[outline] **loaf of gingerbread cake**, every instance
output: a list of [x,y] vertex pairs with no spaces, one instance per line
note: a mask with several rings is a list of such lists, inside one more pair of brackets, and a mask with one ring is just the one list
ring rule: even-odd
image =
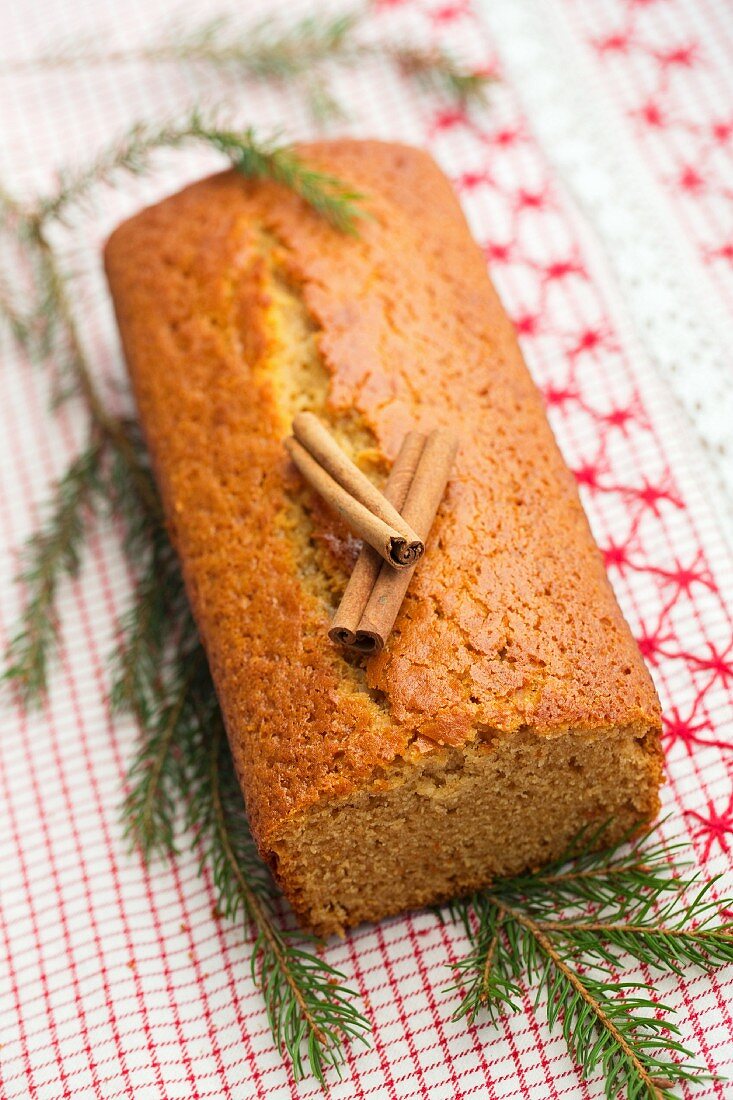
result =
[[[286,188],[228,172],[203,180],[122,224],[111,237],[104,257],[122,341],[166,516],[215,682],[254,838],[301,922],[321,935],[457,895],[557,857],[580,830],[609,822],[608,841],[655,817],[661,778],[660,711],[652,683],[608,582],[572,477],[564,463],[511,328],[448,181],[425,152],[398,145],[344,140],[301,146],[303,158],[361,191],[368,214],[355,237],[336,230]],[[332,645],[327,632],[359,547],[292,467],[282,443],[298,410],[315,411],[363,471],[382,484],[407,430],[458,429],[461,448],[428,544],[384,651],[368,660]]]

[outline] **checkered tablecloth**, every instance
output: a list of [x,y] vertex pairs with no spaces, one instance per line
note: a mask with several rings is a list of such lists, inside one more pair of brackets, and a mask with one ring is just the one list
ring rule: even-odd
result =
[[[615,589],[655,679],[665,710],[667,835],[686,838],[705,873],[728,872],[733,838],[733,559],[730,548],[733,456],[733,9],[727,0],[376,0],[364,32],[440,44],[499,76],[487,107],[464,113],[434,94],[424,94],[381,60],[331,72],[332,86],[350,113],[336,131],[411,142],[428,148],[451,176],[517,330],[567,461],[574,471]],[[77,581],[62,590],[62,643],[47,707],[27,716],[5,695],[0,743],[0,1097],[9,1098],[316,1098],[322,1092],[312,1080],[296,1085],[276,1054],[239,934],[216,918],[211,881],[199,879],[193,855],[147,868],[123,844],[118,816],[122,778],[136,738],[132,724],[111,720],[106,700],[106,660],[131,581],[114,533],[100,525]],[[460,929],[423,913],[360,929],[328,948],[327,959],[348,974],[375,1025],[372,1049],[351,1049],[336,1100],[600,1097],[601,1082],[581,1083],[558,1034],[550,1034],[526,997],[523,1013],[492,1025],[454,1023],[449,965],[465,948]],[[35,71],[15,69],[0,75],[0,182],[23,200],[51,188],[59,166],[82,163],[134,121],[175,114],[194,100],[225,102],[238,122],[308,138],[315,130],[297,94],[168,64],[119,63]],[[19,607],[15,550],[37,522],[44,493],[83,441],[84,413],[71,402],[49,414],[50,378],[2,337],[0,419],[0,642],[6,642]],[[75,300],[88,348],[110,401],[126,404],[118,344],[100,270],[100,244],[112,225],[135,209],[217,165],[208,153],[161,154],[152,175],[105,190],[54,234],[54,243],[76,280]],[[230,10],[244,23],[266,5],[231,1],[107,0],[5,2],[0,5],[0,57],[17,61],[87,36],[93,46],[116,50],[143,43],[174,13],[185,23]],[[698,974],[657,986],[680,1011],[684,1031],[710,1070],[733,1075],[733,967],[712,978]],[[714,1082],[682,1095],[724,1098],[733,1086]],[[272,3],[290,18],[329,4]]]

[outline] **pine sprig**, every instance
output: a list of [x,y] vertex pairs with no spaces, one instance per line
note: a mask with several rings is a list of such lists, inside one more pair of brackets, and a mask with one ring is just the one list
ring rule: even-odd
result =
[[330,91],[322,69],[329,63],[352,65],[369,58],[382,58],[396,64],[403,74],[429,90],[443,93],[462,104],[483,103],[493,76],[467,68],[449,53],[437,48],[421,49],[403,41],[379,40],[366,41],[358,37],[363,17],[358,10],[335,16],[325,14],[310,16],[288,24],[268,16],[245,28],[227,14],[192,25],[177,22],[155,42],[128,50],[100,51],[96,41],[80,41],[29,60],[0,62],[0,69],[9,70],[136,62],[189,64],[211,68],[225,75],[265,82],[291,83],[300,87],[316,122],[344,116],[344,110]]
[[127,792],[123,805],[122,815],[125,838],[138,847],[146,861],[154,854],[176,854],[177,849],[175,841],[176,821],[180,811],[180,792],[186,788],[186,779],[181,769],[179,745],[187,718],[188,684],[187,680],[171,699],[161,703],[157,712],[145,716],[145,734],[127,774],[126,780]]
[[[52,359],[57,377],[56,394],[78,393],[86,402],[94,429],[96,459],[109,452],[116,457],[111,468],[132,473],[135,500],[144,504],[145,512],[161,513],[150,474],[124,423],[111,416],[97,390],[74,315],[68,281],[49,242],[46,225],[62,219],[70,207],[87,199],[96,186],[113,183],[121,172],[137,174],[146,171],[155,148],[176,148],[189,141],[203,142],[225,154],[239,171],[250,178],[270,179],[293,191],[339,230],[354,233],[361,196],[333,177],[313,170],[289,147],[258,140],[252,129],[239,133],[219,126],[195,110],[183,123],[159,127],[137,125],[80,171],[60,174],[57,192],[23,213],[14,201],[0,198],[17,225],[18,239],[25,247],[35,272],[35,303],[24,323],[11,314],[11,327],[16,338],[30,354]],[[59,577],[76,569],[76,549],[83,542],[84,524],[71,524],[71,504],[79,498],[79,517],[87,515],[81,505],[94,497],[94,477],[88,461],[73,465],[56,490],[56,508],[63,525],[56,533],[57,539],[32,540],[27,550],[28,566],[18,579],[33,587],[8,654],[7,679],[16,683],[26,704],[41,699],[46,690],[48,657],[57,635],[55,602]],[[149,585],[151,600],[158,596],[154,576]],[[135,666],[134,647],[127,659],[128,672]],[[76,496],[69,498],[66,485],[76,487]],[[149,533],[143,524],[143,536]]]
[[671,1089],[677,1082],[709,1080],[709,1076],[696,1064],[669,1060],[671,1054],[690,1059],[693,1053],[678,1041],[679,1028],[668,1019],[674,1009],[641,994],[644,984],[599,979],[573,965],[570,957],[564,954],[547,934],[522,913],[516,919],[526,934],[522,940],[523,958],[530,982],[536,978],[537,990],[536,1001],[544,1001],[549,1028],[553,1029],[559,1021],[568,1050],[586,1078],[599,1070],[603,1073],[606,1097],[611,1100],[622,1092],[629,1100],[658,1100],[672,1095]]
[[23,566],[16,579],[26,590],[26,601],[16,632],[8,646],[3,679],[14,686],[26,706],[38,701],[47,693],[48,657],[57,640],[59,625],[57,606],[58,590],[63,578],[77,576],[90,520],[100,502],[102,486],[100,462],[103,447],[97,438],[91,440],[55,485],[43,524],[27,543],[23,553]]
[[31,340],[31,325],[30,318],[25,315],[15,300],[15,296],[8,285],[6,280],[0,273],[0,325],[8,327],[14,339],[19,345],[28,346]]
[[290,1059],[297,1079],[309,1069],[323,1085],[328,1067],[338,1070],[344,1059],[344,1040],[357,1039],[365,1042],[370,1025],[354,1004],[356,993],[342,985],[345,976],[305,946],[302,935],[282,928],[273,915],[273,885],[258,857],[246,825],[242,798],[211,685],[206,683],[201,698],[200,740],[190,743],[191,790],[188,824],[196,830],[203,863],[210,867],[219,899],[219,908],[230,921],[242,921],[247,934],[255,938],[250,957],[252,975],[262,992],[272,1033],[278,1049]]
[[118,516],[123,517],[123,538],[128,559],[138,563],[138,574],[131,606],[121,619],[119,625],[119,641],[114,653],[111,667],[112,679],[110,702],[115,713],[131,713],[144,725],[154,719],[161,702],[161,682],[167,665],[175,656],[175,645],[180,642],[175,624],[180,622],[187,610],[184,586],[175,554],[158,516],[140,512],[134,485],[123,483],[128,471],[118,471],[110,489]]
[[[40,273],[38,267],[38,253],[29,240],[27,217],[21,205],[0,185],[0,231],[16,255],[20,255],[34,271],[36,278],[31,294],[31,307],[26,306],[29,296],[26,286],[17,285],[22,281],[16,277],[12,282],[4,271],[0,271],[0,324],[8,328],[17,344],[34,360],[41,359],[49,351],[48,333],[53,314],[45,295],[41,292]],[[42,301],[47,308],[41,309]]]
[[360,20],[358,12],[337,15],[308,16],[287,24],[268,16],[246,27],[238,26],[227,13],[190,25],[177,20],[153,42],[126,50],[99,50],[97,37],[73,41],[33,58],[0,62],[0,70],[8,72],[39,68],[53,69],[73,66],[147,61],[152,62],[201,63],[229,69],[237,75],[267,81],[291,79],[309,73],[313,67],[338,55],[347,45]]
[[559,1023],[570,1052],[586,1077],[601,1070],[609,1100],[621,1091],[632,1100],[667,1098],[676,1082],[707,1080],[704,1070],[691,1061],[692,1053],[681,1043],[673,1009],[648,997],[644,983],[618,981],[614,974],[631,961],[663,973],[681,975],[685,967],[696,966],[708,971],[733,961],[733,922],[719,919],[731,903],[710,898],[717,880],[701,883],[697,875],[685,876],[679,845],[650,844],[651,830],[629,845],[593,851],[602,838],[598,833],[578,838],[565,858],[538,872],[498,882],[489,891],[452,904],[449,912],[464,925],[472,949],[455,967],[463,998],[454,1015],[473,1019],[484,1009],[492,1021],[509,1012],[516,1012],[524,992],[535,989],[535,1007],[543,1003],[550,1028]]
[[290,148],[271,142],[257,142],[251,129],[239,134],[221,128],[198,128],[195,119],[191,125],[192,136],[200,138],[226,155],[236,169],[250,179],[269,179],[282,185],[296,194],[339,231],[355,235],[357,219],[365,217],[365,212],[360,204],[364,201],[364,195],[350,188],[337,178],[311,168]]
[[[176,827],[185,803],[188,782],[181,747],[195,726],[196,714],[192,712],[191,693],[194,677],[200,675],[202,654],[186,598],[180,568],[163,523],[160,506],[151,507],[140,499],[137,478],[120,452],[114,459],[108,488],[128,559],[137,565],[137,576],[130,606],[118,623],[118,641],[111,658],[110,702],[114,714],[130,714],[136,719],[140,735],[137,749],[127,773],[122,814],[124,835],[147,862],[153,855],[168,856],[176,853]],[[137,462],[136,470],[145,472],[152,494],[156,493],[140,432],[134,422],[119,422]]]
[[463,105],[474,104],[485,104],[489,87],[497,79],[488,72],[482,72],[466,69],[449,52],[437,48],[425,50],[399,44],[389,48],[389,52],[405,75],[412,77],[420,84],[430,91],[443,92]]
[[164,526],[160,506],[148,497],[154,489],[139,432],[132,423],[117,421],[115,427],[128,446],[116,448],[106,488],[131,561],[137,564],[138,578],[131,606],[120,625],[120,637],[113,661],[114,677],[111,695],[115,709],[133,712],[140,728],[139,748],[127,776],[127,790],[122,814],[126,837],[148,858],[154,853],[168,855],[175,853],[177,827],[182,826],[192,838],[204,869],[211,872],[220,913],[231,921],[239,921],[254,941],[251,950],[252,973],[262,990],[275,1041],[300,1077],[309,1068],[321,1082],[328,1067],[342,1064],[345,1040],[364,1037],[370,1026],[354,1003],[356,995],[342,984],[343,975],[307,948],[303,937],[282,927],[276,914],[274,884],[249,834],[241,795],[206,659],[187,603],[179,567]]
[[56,192],[36,205],[31,217],[31,225],[64,219],[71,206],[86,202],[99,185],[114,185],[121,175],[141,175],[150,170],[153,153],[161,149],[176,149],[189,144],[205,145],[224,154],[235,169],[248,178],[274,181],[294,192],[339,231],[355,233],[358,219],[365,215],[361,206],[364,196],[334,176],[319,172],[308,165],[293,148],[274,139],[261,140],[251,127],[238,132],[221,124],[219,111],[205,113],[195,108],[186,118],[161,125],[142,123],[134,126],[124,135],[105,149],[84,168],[60,173]]
[[[146,862],[155,854],[163,856],[176,854],[176,826],[190,785],[181,747],[195,733],[197,714],[192,710],[191,691],[203,659],[186,605],[182,580],[172,553],[166,554],[161,574],[156,573],[162,557],[157,545],[164,540],[155,534],[147,566],[136,587],[132,605],[120,623],[120,640],[112,660],[113,680],[110,696],[115,713],[131,713],[137,720],[140,735],[138,748],[126,776],[126,793],[121,812],[125,837],[139,849]],[[189,658],[192,643],[185,644],[179,624],[182,615],[189,634],[194,633],[195,658]],[[176,653],[175,642],[182,648]]]
[[[471,910],[464,908],[465,926],[473,946],[471,951],[454,966],[459,980],[457,987],[463,995],[460,1003],[454,1014],[454,1019],[467,1018],[472,1024],[481,1009],[485,1010],[490,1020],[495,1023],[505,1010],[519,1012],[522,991],[515,979],[515,968],[512,960],[507,956],[508,942],[504,932],[507,911],[500,905],[474,905]],[[475,928],[471,918],[475,916]]]
[[[283,926],[277,914],[276,889],[249,833],[242,799],[208,667],[187,602],[178,564],[165,532],[159,507],[151,508],[139,494],[140,471],[147,472],[144,455],[138,455],[134,469],[124,464],[118,451],[118,467],[105,483],[116,519],[139,573],[131,607],[120,624],[120,637],[113,660],[114,680],[111,695],[115,710],[133,712],[140,728],[139,747],[128,773],[122,814],[125,836],[145,857],[175,854],[178,830],[188,833],[198,853],[202,871],[210,872],[217,896],[217,908],[226,919],[241,923],[251,942],[251,971],[263,994],[274,1039],[299,1078],[310,1069],[321,1082],[329,1066],[338,1068],[344,1059],[344,1044],[349,1038],[365,1040],[370,1025],[355,1005],[356,994],[342,984],[344,976],[307,947],[307,938]],[[122,421],[118,425],[133,450],[142,446],[141,437]]]
[[[150,61],[198,62],[229,69],[239,75],[264,81],[293,79],[311,73],[317,65],[339,56],[348,47],[361,18],[356,11],[335,16],[308,16],[287,25],[268,16],[248,28],[239,28],[229,16],[222,15],[188,28],[180,24],[169,31],[158,43],[135,52],[136,57]],[[129,58],[129,54],[117,56]]]
[[[183,826],[199,854],[201,870],[210,873],[217,896],[217,911],[231,923],[240,923],[251,942],[250,965],[253,978],[262,991],[273,1038],[299,1079],[309,1070],[324,1084],[327,1067],[338,1068],[344,1059],[344,1042],[351,1037],[365,1041],[370,1025],[354,1003],[357,994],[343,985],[344,976],[307,947],[303,935],[283,927],[276,913],[276,890],[249,834],[242,798],[203,650],[197,643],[192,653],[185,642],[159,686],[166,699],[151,716],[143,731],[140,751],[128,775],[128,792],[123,809],[126,836],[138,844],[146,858],[153,852],[174,854],[176,825],[185,809]],[[196,635],[191,617],[183,630],[189,642]]]

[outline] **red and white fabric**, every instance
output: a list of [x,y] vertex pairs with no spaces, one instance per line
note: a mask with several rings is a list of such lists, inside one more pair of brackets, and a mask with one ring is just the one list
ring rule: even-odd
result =
[[[614,586],[657,683],[665,710],[667,835],[687,839],[705,873],[729,872],[733,839],[733,562],[730,545],[733,464],[727,446],[733,403],[733,9],[719,0],[380,0],[370,7],[364,32],[439,44],[499,76],[486,108],[465,112],[415,88],[381,60],[331,72],[334,89],[350,113],[340,132],[412,142],[429,148],[452,178],[520,337],[567,461],[575,472]],[[0,1031],[0,1096],[7,1098],[316,1098],[322,1090],[311,1080],[296,1085],[274,1049],[240,934],[216,918],[211,881],[199,878],[192,855],[146,869],[122,842],[118,812],[122,779],[136,738],[132,723],[112,721],[105,701],[107,656],[131,580],[113,532],[99,530],[78,580],[62,589],[62,647],[47,708],[27,716],[6,696],[0,740]],[[550,1034],[527,997],[523,1013],[498,1025],[453,1023],[450,965],[466,947],[459,929],[423,913],[360,929],[327,949],[328,960],[347,973],[375,1024],[372,1049],[351,1048],[336,1100],[601,1097],[601,1081],[582,1083],[558,1033]],[[298,95],[172,65],[125,64],[0,73],[0,180],[21,199],[51,188],[59,166],[83,162],[134,121],[173,115],[195,99],[224,103],[239,123],[307,138],[315,132]],[[50,380],[3,336],[0,417],[0,643],[6,643],[22,597],[12,583],[18,547],[37,521],[44,492],[83,442],[84,413],[69,402],[55,418],[48,411]],[[210,153],[161,153],[152,176],[106,191],[55,233],[55,244],[77,279],[76,301],[87,345],[110,400],[124,406],[120,355],[100,267],[100,243],[117,220],[217,165]],[[36,0],[0,8],[0,54],[5,61],[26,58],[86,36],[96,48],[123,49],[144,42],[175,14],[183,23],[230,10],[242,21],[262,13],[259,3],[83,0]],[[732,969],[657,983],[709,1071],[733,1074]],[[292,19],[314,9],[308,0],[270,4]],[[681,1094],[723,1098],[730,1086],[718,1081]]]

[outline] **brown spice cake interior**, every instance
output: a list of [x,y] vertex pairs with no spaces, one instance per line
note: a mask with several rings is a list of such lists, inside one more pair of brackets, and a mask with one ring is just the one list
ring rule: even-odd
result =
[[[337,233],[283,189],[226,173],[195,185],[122,225],[107,244],[106,263],[122,339],[165,508],[218,691],[254,835],[302,922],[323,934],[462,892],[557,856],[580,827],[613,818],[615,834],[656,815],[660,780],[659,709],[653,686],[606,578],[573,482],[560,456],[508,321],[448,183],[430,159],[416,150],[373,142],[342,141],[302,147],[303,156],[367,193],[372,214],[357,240]],[[384,476],[406,430],[458,425],[462,441],[455,472],[389,645],[367,663],[332,647],[326,632],[354,559],[356,545],[290,468],[281,443],[298,409],[315,411],[360,466],[378,480]]]

